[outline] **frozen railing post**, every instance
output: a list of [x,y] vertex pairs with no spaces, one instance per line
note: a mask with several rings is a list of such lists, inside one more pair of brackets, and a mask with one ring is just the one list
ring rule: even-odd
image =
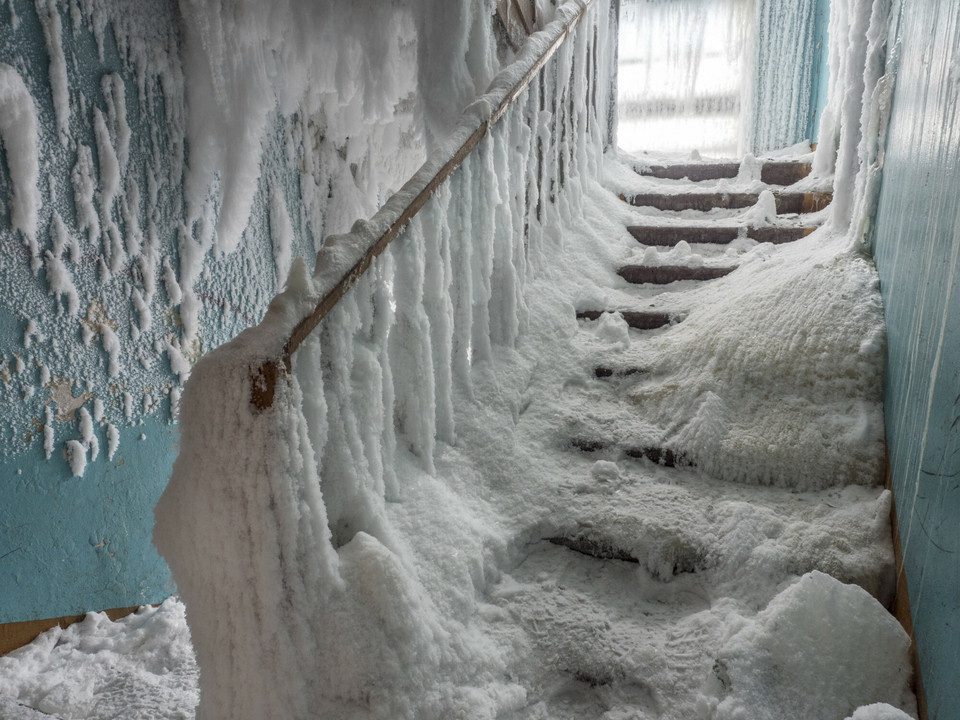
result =
[[[608,89],[603,76],[613,71],[610,0],[571,0],[556,9],[556,18],[526,41],[515,62],[496,77],[488,93],[468,108],[451,136],[370,221],[356,223],[350,233],[326,238],[311,274],[301,259],[294,261],[285,290],[272,301],[263,322],[198,361],[181,400],[181,450],[167,488],[156,509],[155,543],[171,568],[182,596],[201,667],[201,718],[340,717],[345,703],[368,702],[374,689],[418,685],[421,690],[437,680],[437,663],[458,653],[430,623],[430,613],[411,610],[390,618],[401,626],[386,628],[370,595],[381,593],[390,607],[419,608],[422,594],[387,503],[403,499],[404,479],[434,472],[434,447],[456,441],[454,397],[471,397],[473,366],[497,360],[496,347],[513,347],[527,326],[526,282],[554,256],[555,232],[580,207],[579,187],[598,174],[605,142]],[[389,717],[423,717],[414,709],[397,707]],[[399,665],[380,661],[383,646],[398,654]],[[394,695],[376,700],[389,707]]]

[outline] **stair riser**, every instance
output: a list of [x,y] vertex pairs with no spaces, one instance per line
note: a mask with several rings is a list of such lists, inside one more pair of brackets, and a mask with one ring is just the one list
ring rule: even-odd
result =
[[[739,227],[686,227],[652,226],[629,226],[628,231],[637,241],[649,246],[671,247],[683,242],[691,244],[726,244],[738,238]],[[767,227],[763,228],[747,228],[747,237],[761,243],[782,244],[798,240],[814,231],[815,227],[784,228],[778,227]]]
[[[699,181],[736,178],[739,172],[739,165],[735,163],[720,163],[718,164],[697,164],[658,166],[636,169],[639,174],[662,179],[688,179],[692,181]],[[763,164],[761,171],[761,181],[766,184],[783,186],[790,185],[809,175],[812,168],[809,163],[787,162],[768,162]]]
[[[629,327],[640,330],[651,330],[669,325],[674,322],[679,322],[679,320],[667,313],[634,311],[620,311]],[[602,315],[603,311],[582,311],[577,313],[577,318],[587,320],[596,320]]]
[[717,279],[731,273],[736,268],[724,267],[692,267],[670,266],[625,266],[618,269],[618,274],[628,282],[636,284],[666,284],[683,280],[690,280],[703,281]]
[[[758,200],[758,195],[750,193],[685,193],[672,195],[656,194],[642,194],[620,197],[630,204],[639,207],[648,207],[659,210],[670,211],[696,210],[704,212],[715,209],[742,209],[754,206]],[[775,195],[777,214],[796,214],[816,212],[827,206],[833,198],[831,193],[780,193]]]

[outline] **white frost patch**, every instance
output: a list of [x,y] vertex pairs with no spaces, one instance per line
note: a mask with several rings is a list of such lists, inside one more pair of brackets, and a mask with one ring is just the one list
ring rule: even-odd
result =
[[80,441],[76,440],[69,440],[66,444],[65,449],[66,457],[74,477],[82,477],[84,473],[87,462],[86,455],[86,449]]
[[108,355],[108,371],[109,377],[116,377],[120,371],[120,363],[119,358],[121,347],[119,339],[112,327],[106,323],[102,323],[99,328],[102,346]]
[[82,143],[77,145],[77,161],[71,174],[71,179],[73,184],[77,226],[81,232],[86,230],[88,241],[92,244],[99,240],[101,228],[100,222],[94,201],[96,186],[94,179],[95,169],[91,149]]
[[750,153],[747,153],[742,159],[738,170],[737,179],[738,183],[752,183],[760,180],[763,163]]
[[65,251],[69,253],[66,259],[75,263],[80,260],[80,245],[78,240],[67,228],[58,210],[53,209],[50,231],[50,237],[52,246],[51,251],[55,257],[63,259]]
[[164,344],[164,348],[170,364],[171,370],[178,375],[181,383],[184,383],[189,377],[191,370],[191,364],[184,356],[179,346],[179,342],[175,340],[167,340]]
[[615,312],[604,312],[597,321],[595,331],[596,337],[604,343],[613,347],[614,349],[625,350],[630,347],[629,326],[621,313]]
[[184,618],[184,607],[177,599],[168,599],[158,608],[144,606],[134,614],[112,623],[105,613],[89,613],[84,620],[65,629],[55,627],[39,636],[32,644],[0,657],[0,716],[8,709],[3,700],[17,701],[8,710],[14,718],[34,716],[17,714],[25,706],[58,718],[103,718],[112,717],[173,719],[191,717],[198,700],[196,681],[198,672]]
[[180,408],[181,392],[179,388],[175,387],[170,390],[169,396],[170,406],[170,418],[171,422],[176,422],[179,418]]
[[913,716],[900,709],[885,703],[875,703],[858,708],[847,720],[914,720]]
[[11,224],[22,232],[31,254],[31,267],[34,272],[38,271],[41,263],[38,246],[36,242],[37,216],[41,203],[41,197],[38,188],[39,168],[37,111],[34,100],[19,74],[12,66],[0,62],[0,134],[6,154],[6,160],[13,186],[13,192],[10,201]]
[[101,87],[107,107],[107,127],[110,137],[111,145],[115,152],[118,163],[118,168],[121,175],[125,173],[128,164],[131,133],[127,120],[125,93],[125,87],[122,77],[116,73],[106,73],[101,80]]
[[24,331],[24,339],[23,343],[25,348],[30,349],[35,338],[38,341],[43,341],[44,337],[41,333],[37,325],[33,319],[28,319]]
[[109,133],[104,115],[99,108],[93,108],[94,132],[97,148],[97,155],[99,163],[99,184],[101,196],[102,217],[109,218],[114,200],[119,193],[121,185],[120,164]]
[[152,323],[152,313],[149,305],[144,299],[138,288],[134,288],[131,292],[131,300],[137,313],[138,321],[138,327],[140,331],[147,331]]
[[54,0],[36,0],[37,12],[43,28],[44,39],[49,59],[49,77],[57,126],[61,144],[66,148],[69,138],[70,106],[66,62],[62,42],[62,22]]
[[79,416],[79,426],[81,437],[81,441],[86,449],[90,450],[90,461],[96,460],[99,454],[99,441],[95,433],[93,421],[89,412],[85,407],[81,407],[78,412]]
[[749,226],[758,226],[765,225],[777,218],[777,210],[775,197],[770,190],[763,190],[759,194],[757,203],[746,211],[742,217],[742,222]]
[[113,424],[108,423],[106,428],[107,440],[107,454],[108,460],[112,460],[119,446],[120,437],[118,429]]
[[183,297],[180,285],[177,280],[176,274],[171,265],[168,258],[164,257],[162,262],[163,272],[163,281],[167,296],[171,306],[179,305],[182,301]]
[[45,410],[44,435],[44,450],[46,459],[49,460],[53,454],[54,448],[55,433],[53,425],[54,421],[54,413],[51,405],[46,405]]
[[73,280],[72,274],[60,257],[50,250],[46,250],[44,254],[46,275],[49,286],[49,292],[56,297],[58,311],[63,311],[63,299],[66,299],[66,312],[70,315],[76,315],[79,309],[79,295]]

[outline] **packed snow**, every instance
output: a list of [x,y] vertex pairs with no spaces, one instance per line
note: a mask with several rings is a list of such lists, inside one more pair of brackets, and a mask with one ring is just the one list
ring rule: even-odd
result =
[[[291,268],[264,321],[198,361],[179,401],[182,450],[156,514],[155,542],[174,572],[180,596],[114,623],[97,614],[0,659],[0,712],[11,718],[193,717],[402,718],[819,718],[889,720],[915,716],[907,635],[889,613],[893,590],[889,492],[881,488],[883,322],[875,272],[859,237],[870,209],[863,178],[883,152],[860,139],[883,114],[883,93],[860,92],[860,108],[842,107],[824,127],[810,183],[830,185],[834,167],[825,147],[850,146],[838,166],[833,205],[811,218],[820,228],[792,245],[759,244],[744,233],[730,245],[640,249],[626,225],[717,219],[743,226],[799,220],[771,216],[766,195],[753,209],[678,214],[628,206],[617,195],[647,181],[631,173],[636,160],[603,149],[607,90],[587,72],[610,67],[608,3],[598,0],[541,75],[294,355],[269,408],[255,409],[250,399],[264,361],[277,356],[290,331],[462,141],[483,123],[524,67],[581,7],[571,2],[438,147],[419,175],[372,219],[326,241],[312,273],[302,258],[290,259],[281,198],[270,204],[279,230],[270,271]],[[626,284],[614,271],[625,260],[648,264],[734,264],[735,272],[708,283],[679,282],[658,290]],[[680,320],[656,331],[631,330],[618,310],[666,309]],[[691,463],[669,468],[624,452],[638,446],[668,448]],[[834,19],[837,30],[883,22],[850,0]],[[244,215],[252,163],[223,200]],[[760,190],[754,158],[724,190]],[[244,67],[209,81],[224,103]],[[851,63],[877,57],[883,37],[875,31]],[[78,474],[95,446],[70,439]],[[233,122],[260,132],[260,106]],[[852,71],[834,76],[833,97],[842,97]],[[610,310],[593,321],[577,320],[578,310]],[[242,19],[242,33],[253,33],[260,15]],[[581,440],[602,441],[592,453],[576,448]],[[597,378],[600,363],[621,371]]]

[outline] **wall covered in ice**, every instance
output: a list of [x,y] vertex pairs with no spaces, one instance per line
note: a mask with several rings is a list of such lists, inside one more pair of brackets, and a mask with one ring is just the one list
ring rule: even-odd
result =
[[960,608],[960,526],[957,521],[960,516],[960,393],[960,210],[960,125],[960,8],[948,2],[905,3],[897,33],[901,53],[887,141],[883,181],[874,238],[876,260],[885,304],[888,349],[887,386],[885,412],[891,471],[921,673],[932,720],[955,717],[960,698],[955,677],[960,669],[960,636],[956,621]]
[[757,0],[755,34],[753,50],[753,78],[750,120],[747,145],[755,152],[783,148],[809,138],[807,134],[815,76],[821,66],[817,60],[817,0],[801,0],[797,2],[783,3],[776,0]]
[[[224,3],[85,0],[13,0],[0,6],[0,377],[0,623],[157,601],[170,593],[169,572],[150,544],[151,512],[175,457],[177,407],[182,386],[198,356],[258,321],[297,255],[312,256],[326,234],[346,230],[356,217],[371,215],[423,160],[426,143],[449,123],[435,105],[420,102],[419,83],[435,81],[422,61],[418,36],[430,30],[431,2],[410,8],[379,2]],[[497,51],[484,5],[445,3],[456,42],[431,46],[432,60],[453,70],[446,79],[448,104],[465,103],[487,84],[497,68]]]

